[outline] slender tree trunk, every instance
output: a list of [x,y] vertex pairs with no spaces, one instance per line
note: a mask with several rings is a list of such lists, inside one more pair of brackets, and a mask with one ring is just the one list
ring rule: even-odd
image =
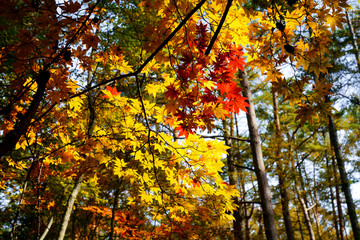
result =
[[75,240],[76,238],[76,225],[77,209],[75,204],[75,207],[73,208],[75,208],[72,219],[72,227],[71,232],[72,240]]
[[328,115],[329,121],[329,127],[330,141],[335,153],[336,160],[340,175],[341,184],[341,188],[345,196],[346,201],[348,209],[348,212],[350,219],[351,226],[353,231],[354,239],[356,240],[360,240],[360,230],[359,226],[358,219],[356,212],[355,204],[354,204],[351,192],[350,185],[345,168],[344,163],[340,149],[340,146],[338,141],[337,132],[333,120],[332,116]]
[[77,180],[70,196],[68,200],[67,208],[63,217],[61,228],[60,232],[59,233],[58,240],[63,240],[65,235],[66,231],[70,218],[71,214],[75,201],[80,189],[84,176],[84,174],[81,174]]
[[24,197],[25,191],[26,193],[28,183],[30,178],[30,175],[35,166],[35,164],[38,162],[33,161],[30,166],[29,170],[28,170],[26,178],[22,188],[22,191],[18,205],[16,208],[15,216],[14,216],[11,233],[11,239],[14,240],[18,239],[17,236],[16,232],[17,228],[17,221],[19,216],[20,210]]
[[[299,159],[297,159],[298,169],[297,167],[299,174],[299,178],[298,178],[300,182],[300,189],[305,193],[307,193],[306,188],[307,190],[306,185],[304,179],[305,176],[305,179],[309,179],[307,173],[306,169],[305,168],[304,160],[301,160],[302,163],[299,166]],[[308,197],[312,198],[310,194],[303,194],[302,197],[304,201],[306,208],[309,209],[309,202]],[[309,214],[310,223],[312,223],[312,219],[310,215]],[[302,176],[305,175],[304,177]]]
[[344,217],[342,209],[340,193],[339,185],[338,180],[338,176],[336,166],[336,162],[334,158],[332,158],[332,164],[334,171],[334,175],[333,173],[335,184],[336,198],[338,213],[339,221],[340,239],[343,240],[345,239],[344,234],[345,229],[344,224]]
[[347,22],[350,32],[352,42],[354,53],[356,60],[358,68],[358,71],[360,71],[360,57],[359,50],[356,37],[354,33],[354,29],[351,21],[350,16],[348,11],[346,11],[346,16]]
[[[296,169],[297,168],[299,173],[298,176],[299,177],[295,177],[295,184],[294,188],[300,204],[300,206],[303,212],[304,218],[309,234],[309,239],[311,240],[315,240],[315,237],[311,222],[311,219],[308,212],[307,201],[308,200],[305,200],[299,188],[297,178],[301,178],[300,179],[300,183],[302,188],[305,189],[302,177],[301,165],[300,165],[297,163],[295,166],[295,162],[293,161],[291,162],[293,169]],[[296,162],[297,161],[298,162],[297,155],[296,151],[295,153]]]
[[[231,185],[235,185],[237,189],[239,189],[238,185],[237,169],[235,168],[234,157],[233,141],[230,137],[234,136],[233,135],[233,116],[231,116],[230,125],[228,125],[226,121],[223,121],[224,134],[225,138],[226,145],[230,147],[227,152],[228,152],[227,159],[228,174],[229,178],[229,184]],[[238,203],[238,207],[234,210],[233,215],[235,219],[233,222],[233,230],[234,240],[240,240],[244,239],[245,233],[244,229],[243,214],[242,208],[245,207],[240,204],[239,203],[239,197],[236,197],[234,200],[237,205]]]
[[[245,239],[247,240],[251,240],[250,221],[252,211],[251,211],[249,215],[248,214],[247,210],[247,206],[244,202],[244,208],[245,224]],[[246,201],[246,198],[244,198],[244,201]],[[253,210],[254,206],[252,206],[252,210]],[[245,197],[245,194],[244,195]]]
[[111,220],[110,227],[111,227],[109,236],[109,240],[113,240],[114,234],[115,219],[115,215],[119,202],[119,197],[120,189],[122,182],[122,180],[120,180],[117,187],[116,192],[115,190],[115,195],[113,204]]
[[299,186],[295,186],[295,189],[298,196],[298,199],[300,203],[301,207],[303,211],[305,221],[309,234],[310,240],[315,240],[315,237],[311,223],[311,222],[307,207],[298,187]]
[[275,122],[276,138],[277,147],[275,156],[277,156],[276,162],[278,173],[280,193],[283,218],[285,226],[287,237],[288,240],[295,240],[295,238],[289,210],[289,200],[286,183],[286,171],[284,171],[283,167],[281,151],[281,144],[283,140],[281,136],[281,128],[279,116],[279,106],[277,97],[275,92],[272,95],[273,99],[274,117]]
[[46,227],[45,231],[44,231],[39,240],[44,240],[47,234],[53,223],[53,218],[52,216],[47,226]]
[[313,189],[314,195],[314,205],[313,209],[315,220],[317,232],[317,238],[320,240],[321,240],[320,223],[319,219],[318,206],[318,199],[316,183],[315,165],[315,161],[314,163],[313,170],[313,181],[314,185]]
[[338,220],[337,222],[338,215],[336,214],[335,203],[334,204],[335,198],[332,186],[328,187],[330,188],[330,192],[332,208],[333,216],[334,220],[334,224],[337,238],[337,240],[344,240],[340,238],[340,234]]
[[250,213],[248,213],[248,210],[246,202],[246,193],[245,184],[243,184],[241,185],[243,194],[242,195],[244,209],[245,225],[245,240],[251,240],[251,233],[250,220],[254,209],[254,205],[253,204]]
[[247,108],[248,112],[247,117],[248,126],[249,130],[250,142],[253,158],[255,171],[257,178],[263,214],[264,224],[267,240],[274,240],[278,239],[274,214],[273,208],[272,204],[271,193],[267,178],[265,168],[262,154],[260,136],[258,130],[256,119],[254,104],[252,98],[252,94],[250,88],[247,74],[246,74],[245,70],[240,72],[241,84],[243,88],[243,95],[248,98],[248,102],[250,106]]
[[[329,159],[327,155],[326,157],[326,161],[327,171],[328,171],[326,175],[327,176],[326,178],[329,184],[330,195],[331,199],[332,210],[334,225],[336,233],[336,239],[339,240],[340,240],[340,235],[339,228],[336,211],[335,206],[335,202],[334,204],[335,198],[334,193],[332,185],[333,184],[331,180],[330,174],[333,175],[333,171],[332,173],[329,163]],[[341,240],[343,240],[342,238]]]
[[261,213],[259,214],[259,218],[258,222],[259,226],[257,235],[257,239],[260,240],[265,240],[265,237],[263,231],[264,233],[263,228],[264,228],[263,219],[263,214]]
[[299,212],[297,207],[296,210],[298,220],[299,228],[301,236],[301,239],[304,240],[304,235],[302,227],[302,223],[301,222]]
[[[240,196],[241,198],[240,203],[243,208],[243,216],[242,214],[244,225],[245,237],[241,239],[247,240],[251,240],[251,229],[250,220],[253,214],[255,208],[254,204],[251,204],[247,203],[247,193],[243,176],[242,172],[237,172],[239,173],[238,177],[239,183],[238,183],[241,190],[240,192]],[[248,208],[250,204],[251,206],[250,212]]]

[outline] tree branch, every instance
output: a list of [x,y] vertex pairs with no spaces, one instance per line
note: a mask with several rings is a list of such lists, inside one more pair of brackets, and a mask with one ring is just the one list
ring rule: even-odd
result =
[[117,80],[123,79],[124,78],[138,75],[143,69],[168,43],[176,34],[186,23],[198,9],[200,9],[202,5],[207,1],[205,0],[201,0],[190,12],[181,22],[176,28],[159,46],[144,62],[136,71],[116,77],[109,79],[101,83],[95,85],[85,90],[70,97],[71,98],[73,98],[81,95],[91,90],[99,87],[103,85],[108,84]]
[[253,168],[248,167],[235,164],[232,165],[235,166],[235,167],[249,170],[255,172],[255,169]]
[[228,0],[226,7],[226,8],[218,26],[213,37],[212,38],[208,47],[205,52],[205,55],[209,55],[210,52],[219,34],[223,24],[225,21],[227,15],[232,4],[232,1],[234,0]]

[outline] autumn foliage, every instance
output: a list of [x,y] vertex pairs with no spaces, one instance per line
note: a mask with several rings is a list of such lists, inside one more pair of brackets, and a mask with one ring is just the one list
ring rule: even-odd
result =
[[[247,111],[248,104],[239,84],[238,72],[246,69],[259,70],[273,86],[272,90],[297,107],[294,111],[301,125],[331,111],[330,103],[324,101],[331,87],[324,78],[330,66],[326,57],[331,32],[342,23],[345,1],[326,1],[319,5],[314,1],[299,1],[293,4],[282,5],[277,1],[269,1],[265,12],[241,0],[233,1],[223,26],[209,54],[205,53],[229,1],[160,1],[156,0],[106,1],[76,0],[62,1],[1,1],[0,20],[1,39],[0,44],[0,135],[0,199],[4,199],[0,221],[0,238],[17,237],[21,239],[38,238],[49,230],[48,236],[57,236],[64,223],[66,209],[70,209],[71,219],[65,235],[77,239],[87,239],[92,235],[99,239],[206,239],[231,238],[233,211],[238,207],[233,200],[239,195],[239,189],[229,184],[225,158],[229,148],[222,140],[206,138],[207,134],[219,132],[219,122],[229,120],[232,115]],[[309,77],[287,80],[279,69],[283,63],[312,72],[316,80],[312,83]],[[297,34],[299,27],[311,32],[302,36]],[[75,193],[77,183],[81,185],[79,192]],[[71,196],[75,197],[73,205],[69,204]],[[312,92],[307,90],[309,84],[313,84]]]

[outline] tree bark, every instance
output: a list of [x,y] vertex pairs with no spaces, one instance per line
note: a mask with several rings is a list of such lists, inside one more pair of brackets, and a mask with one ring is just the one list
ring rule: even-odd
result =
[[46,227],[45,231],[44,231],[39,240],[44,240],[47,234],[53,223],[53,218],[52,216],[47,226]]
[[314,195],[314,202],[313,200],[314,205],[313,209],[315,220],[317,232],[317,238],[320,240],[321,240],[320,223],[319,218],[318,205],[318,197],[317,193],[316,180],[315,161],[314,164],[313,171],[314,169],[313,176],[313,181],[314,185],[313,189]]
[[344,218],[341,203],[340,192],[338,180],[338,176],[336,166],[336,162],[334,158],[332,158],[332,163],[334,171],[334,175],[333,173],[335,184],[335,190],[337,206],[339,222],[340,239],[343,240],[345,239],[344,234],[345,229],[344,224]]
[[[303,210],[304,218],[309,234],[310,238],[310,240],[315,240],[315,235],[312,226],[312,220],[309,213],[309,209],[307,197],[302,194],[297,184],[297,180],[295,180],[295,189],[298,196],[299,201],[302,209]],[[306,189],[301,168],[301,165],[304,165],[298,163],[298,159],[296,159],[297,161],[297,167],[299,174],[298,173],[301,188],[304,193]],[[306,178],[307,178],[305,169],[304,168],[304,173]],[[292,167],[295,168],[295,166]]]
[[267,178],[262,154],[260,136],[258,130],[256,119],[254,104],[252,99],[252,95],[249,84],[248,77],[245,70],[240,72],[241,84],[243,88],[243,94],[247,99],[249,106],[247,109],[248,112],[247,117],[248,126],[250,139],[250,143],[252,152],[255,171],[257,177],[258,185],[261,201],[261,205],[263,213],[265,232],[267,240],[274,240],[278,239],[273,209],[270,189]]
[[358,70],[359,72],[360,70],[360,58],[359,49],[357,44],[356,37],[354,33],[354,29],[348,11],[346,11],[346,16],[347,22],[350,32],[352,42],[354,53],[356,59]]
[[37,90],[33,97],[32,101],[25,114],[20,116],[14,127],[14,129],[5,134],[0,145],[0,159],[15,147],[20,138],[25,134],[26,134],[29,128],[31,121],[35,115],[42,100],[44,96],[46,90],[46,86],[50,77],[50,73],[46,70],[41,70],[36,78],[38,86]]
[[297,207],[296,210],[298,220],[299,228],[301,236],[301,240],[304,240],[304,235],[301,222],[299,212]]
[[[227,151],[228,152],[227,159],[227,164],[229,180],[229,184],[231,185],[235,185],[237,189],[239,189],[240,190],[238,185],[237,169],[235,168],[234,157],[233,141],[231,137],[233,136],[233,116],[231,116],[230,125],[228,125],[226,121],[223,121],[224,134],[225,140],[226,145],[230,147]],[[234,200],[238,207],[234,210],[233,215],[235,219],[233,222],[233,230],[234,240],[240,240],[244,239],[245,235],[244,226],[244,220],[242,208],[244,207],[243,205],[239,204],[239,197],[236,197]]]
[[62,222],[61,229],[59,233],[58,240],[63,240],[65,235],[66,231],[70,218],[71,214],[75,201],[80,189],[84,176],[84,174],[81,174],[77,180],[70,196],[68,200],[67,208],[66,209]]
[[242,186],[243,192],[243,199],[244,203],[243,204],[244,208],[245,224],[245,240],[251,240],[251,231],[250,220],[254,207],[253,205],[252,208],[249,214],[248,214],[246,201],[245,185]]
[[120,180],[118,184],[117,188],[115,192],[114,202],[113,203],[112,214],[111,218],[110,229],[109,240],[113,240],[114,239],[114,235],[115,219],[115,213],[116,213],[119,202],[119,197],[120,189],[122,182],[122,180]]
[[283,167],[281,151],[281,143],[283,140],[281,136],[281,128],[279,116],[279,106],[277,97],[275,92],[272,94],[273,100],[273,108],[275,125],[276,137],[276,152],[275,156],[277,156],[276,162],[278,172],[281,201],[282,211],[284,223],[286,231],[287,239],[290,240],[295,240],[294,232],[291,219],[289,208],[289,199],[287,191],[286,182],[286,171],[284,171]]
[[[329,170],[331,170],[329,163],[329,159],[327,155],[326,157],[326,164],[328,173],[326,175],[327,180],[329,184],[330,195],[331,199],[332,210],[334,225],[336,233],[336,239],[339,240],[340,240],[339,224],[338,223],[337,217],[338,217],[336,213],[335,205],[334,200],[335,202],[335,198],[332,185],[333,184],[331,180],[330,173],[332,176],[333,172]],[[342,238],[341,240],[343,240]]]
[[302,196],[298,187],[299,186],[295,186],[296,193],[297,193],[300,204],[303,211],[305,221],[307,228],[309,232],[309,234],[310,240],[315,240],[315,237],[311,223],[311,222],[307,207],[306,208],[306,204]]
[[347,204],[350,221],[353,232],[354,238],[356,240],[360,240],[360,230],[354,202],[352,196],[351,192],[350,185],[345,168],[344,162],[342,156],[340,149],[340,146],[338,140],[337,133],[334,122],[332,116],[328,115],[329,123],[329,128],[330,140],[331,144],[333,147],[335,154],[337,165],[340,174],[341,188],[345,196],[346,202]]

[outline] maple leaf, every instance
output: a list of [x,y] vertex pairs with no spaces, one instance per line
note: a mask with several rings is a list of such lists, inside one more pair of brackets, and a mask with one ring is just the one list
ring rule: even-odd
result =
[[208,90],[207,88],[205,91],[206,94],[204,94],[200,96],[201,102],[201,103],[205,103],[218,102],[219,99],[220,101],[220,98],[214,95],[213,96],[213,92]]
[[238,47],[237,49],[233,43],[233,48],[230,53],[231,53],[230,57],[230,61],[229,65],[233,66],[232,67],[232,69],[236,70],[239,69],[243,71],[243,66],[246,64],[244,60],[245,58],[242,57],[244,54],[242,47]]
[[100,38],[96,35],[92,34],[91,32],[87,32],[87,33],[83,35],[83,40],[84,44],[88,47],[86,48],[90,48],[92,47],[93,49],[97,49],[97,46],[100,41],[101,41]]
[[152,94],[155,99],[157,97],[155,96],[159,93],[163,93],[166,89],[166,87],[162,84],[155,83],[153,84],[148,84],[145,88],[145,90],[150,94],[148,95]]
[[251,106],[246,102],[247,97],[246,99],[246,97],[239,96],[235,98],[228,102],[232,105],[233,109],[231,110],[237,113],[239,113],[239,110],[241,110],[245,112],[246,114],[247,112],[246,106],[247,107]]
[[308,104],[299,104],[299,109],[294,112],[297,114],[295,120],[296,121],[300,120],[301,127],[302,126],[306,123],[307,120],[310,123],[312,123],[314,116],[315,118],[316,113],[312,107]]
[[191,183],[194,188],[199,187],[200,187],[200,181],[197,179],[193,179],[191,182]]
[[207,35],[208,31],[207,29],[207,25],[203,24],[203,22],[201,22],[196,26],[197,32],[197,36],[196,41],[197,47],[200,51],[201,53],[205,52],[206,49],[208,44],[208,39]]
[[189,133],[194,133],[190,130],[182,127],[183,126],[178,126],[180,127],[175,128],[175,131],[179,131],[179,137],[184,135],[186,139],[187,137],[188,139]]
[[228,88],[228,83],[217,83],[217,89],[220,90],[220,95],[224,95],[225,91],[226,93]]
[[229,111],[228,111],[225,109],[223,104],[217,104],[213,110],[213,111],[215,115],[218,119],[222,119],[225,120],[225,118],[230,116]]
[[66,13],[74,13],[76,12],[80,9],[81,5],[79,2],[74,2],[71,0],[69,1],[64,1],[64,6],[61,6],[61,9]]
[[117,88],[116,87],[110,88],[112,87],[108,86],[106,87],[106,91],[104,91],[106,95],[102,96],[105,98],[110,99],[110,97],[114,97],[121,94],[121,92],[117,92]]
[[[182,123],[181,124],[173,130],[178,131],[179,131],[179,136],[180,136],[184,135],[186,139],[187,137],[188,139],[189,134],[193,134],[194,133],[193,129],[195,130],[197,129],[197,125],[195,123],[191,123],[186,121]],[[184,119],[183,117],[182,119]]]
[[170,85],[166,87],[167,91],[166,90],[165,95],[166,97],[171,99],[172,100],[176,99],[179,95],[179,92],[178,92],[173,84]]
[[226,97],[229,99],[234,99],[242,96],[241,95],[242,88],[239,88],[235,82],[231,81],[230,83],[226,84],[225,89],[226,93]]
[[343,29],[343,24],[344,20],[341,16],[337,15],[333,15],[335,16],[329,14],[326,19],[326,23],[330,25],[332,32],[334,32],[336,27],[341,28],[339,29]]

